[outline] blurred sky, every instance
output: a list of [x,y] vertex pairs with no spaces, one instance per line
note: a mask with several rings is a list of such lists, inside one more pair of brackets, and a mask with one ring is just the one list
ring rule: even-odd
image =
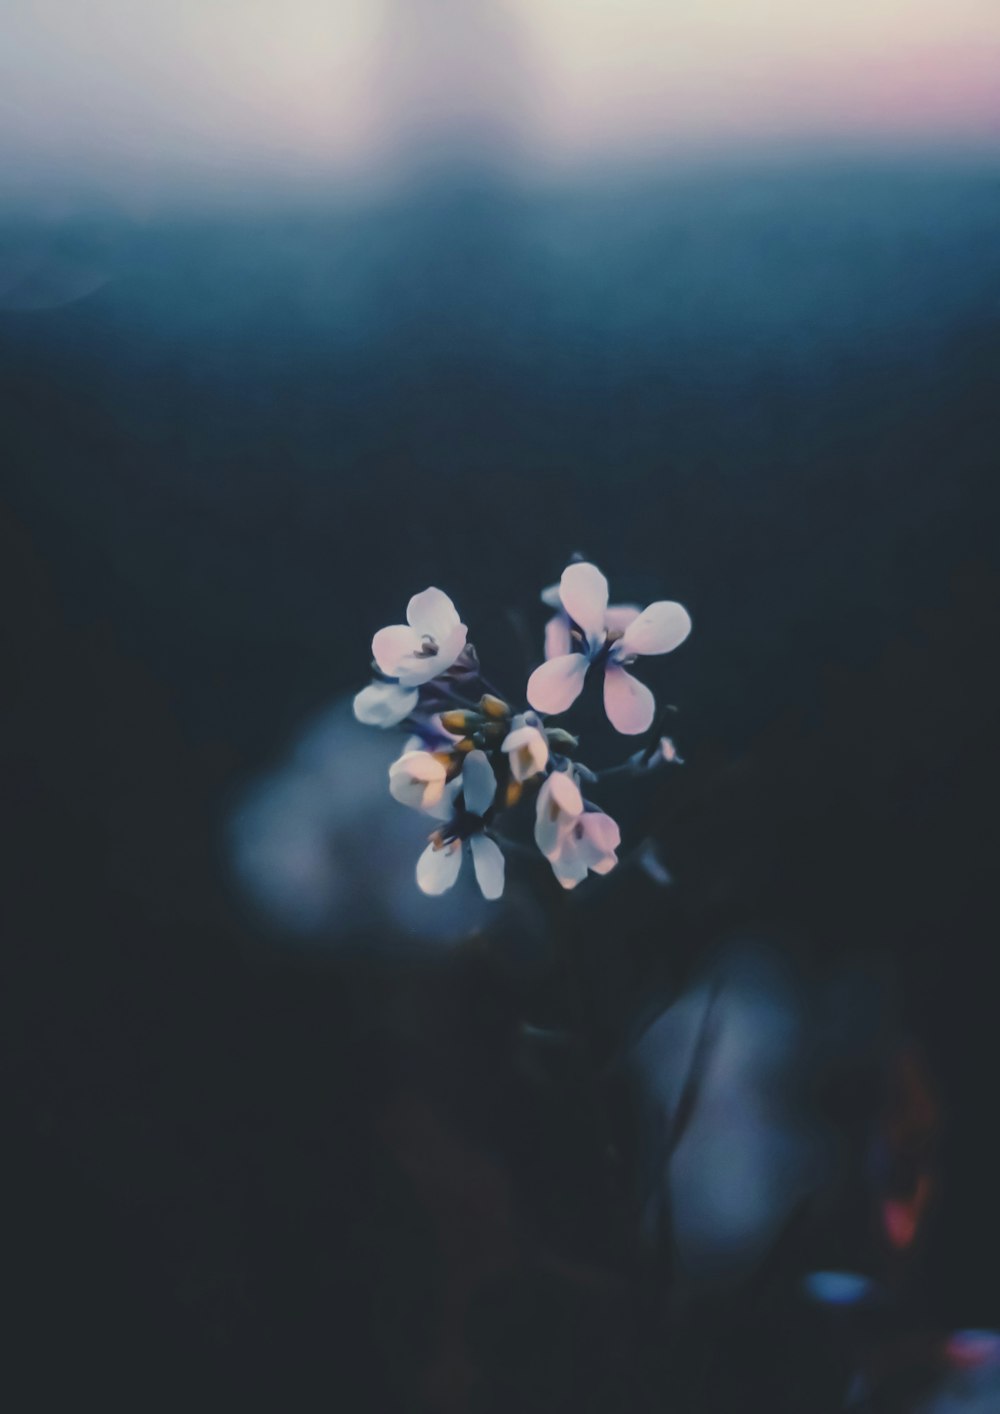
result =
[[719,0],[699,5],[680,0],[209,0],[4,0],[0,22],[0,185],[10,191],[93,185],[124,194],[168,187],[364,175],[413,150],[493,146],[531,167],[814,142],[992,147],[1000,143],[1000,4],[993,0]]

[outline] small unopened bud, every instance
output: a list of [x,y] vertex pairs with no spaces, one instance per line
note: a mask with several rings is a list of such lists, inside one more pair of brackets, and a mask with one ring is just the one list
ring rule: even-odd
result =
[[579,746],[579,739],[564,729],[556,727],[546,729],[546,736],[549,742],[550,746],[574,749]]
[[441,724],[447,732],[457,735],[464,735],[475,727],[481,720],[478,714],[461,709],[456,709],[441,713]]
[[511,709],[502,699],[487,693],[480,698],[479,706],[482,712],[488,717],[495,719],[505,718],[511,716]]

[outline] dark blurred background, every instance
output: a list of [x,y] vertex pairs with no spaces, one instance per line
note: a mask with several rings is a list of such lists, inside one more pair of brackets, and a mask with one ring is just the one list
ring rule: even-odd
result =
[[[291,918],[253,885],[238,823],[286,769],[302,733],[366,680],[370,635],[431,582],[452,594],[492,675],[517,686],[544,615],[535,597],[577,550],[603,566],[619,599],[680,598],[696,631],[658,676],[685,762],[642,798],[642,818],[675,879],[669,890],[624,880],[577,912],[571,925],[594,968],[600,1059],[616,1069],[647,1021],[755,938],[775,957],[805,1037],[825,1028],[824,1075],[843,1060],[833,1130],[879,1126],[888,1053],[911,1056],[937,1131],[933,1204],[898,1285],[916,1329],[1000,1326],[995,1079],[996,653],[1000,582],[994,487],[1000,442],[1000,167],[979,130],[948,143],[862,141],[579,161],[543,169],[495,119],[546,86],[527,58],[518,81],[490,86],[481,130],[466,123],[476,83],[421,136],[397,115],[392,157],[376,183],[323,176],[185,188],[169,163],[68,177],[27,142],[3,148],[12,185],[0,218],[3,637],[3,906],[7,1337],[11,1408],[53,1408],[68,1388],[99,1395],[106,1407],[403,1410],[821,1409],[805,1389],[812,1348],[776,1338],[792,1317],[747,1293],[787,1289],[814,1265],[878,1268],[881,1237],[832,1201],[785,1237],[774,1284],[765,1248],[694,1324],[691,1348],[737,1372],[724,1389],[700,1368],[672,1374],[659,1310],[667,1277],[637,1302],[584,1105],[567,1109],[516,1060],[519,1021],[555,1016],[540,920],[520,899],[471,944],[417,936],[354,903]],[[329,865],[351,830],[359,777],[341,773]],[[383,82],[427,111],[407,64],[384,58]],[[383,888],[377,827],[359,865]],[[23,73],[55,61],[25,43]],[[346,723],[328,749],[353,751]],[[16,5],[24,43],[33,7]]]

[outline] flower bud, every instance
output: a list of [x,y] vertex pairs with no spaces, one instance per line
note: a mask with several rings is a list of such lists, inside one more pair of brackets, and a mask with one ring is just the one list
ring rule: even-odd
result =
[[464,736],[478,726],[482,719],[479,714],[461,709],[456,709],[443,712],[440,718],[443,729],[454,735]]
[[501,699],[489,693],[482,695],[479,705],[482,712],[488,717],[495,719],[505,718],[511,716],[511,708]]

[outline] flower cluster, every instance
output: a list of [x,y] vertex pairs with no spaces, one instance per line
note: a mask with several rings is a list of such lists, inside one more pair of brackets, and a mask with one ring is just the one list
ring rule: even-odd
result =
[[[692,623],[679,603],[661,600],[646,607],[609,605],[608,581],[594,565],[580,561],[567,567],[558,584],[543,592],[543,601],[556,611],[545,629],[545,660],[527,680],[525,710],[517,711],[483,679],[475,650],[451,599],[438,588],[429,588],[409,600],[405,623],[381,629],[372,640],[374,679],[354,700],[355,715],[362,723],[383,728],[403,726],[411,733],[402,753],[388,770],[391,796],[439,822],[416,865],[417,884],[424,893],[437,896],[455,885],[466,851],[483,896],[492,900],[503,895],[506,859],[496,823],[501,815],[534,798],[534,840],[562,887],[572,889],[591,873],[607,875],[617,864],[621,837],[617,822],[584,797],[582,787],[600,779],[577,759],[578,739],[545,719],[564,713],[581,694],[588,676],[602,675],[604,707],[611,725],[622,735],[637,736],[650,730],[656,713],[653,692],[627,670],[641,657],[667,653],[685,641]],[[630,757],[625,767],[638,770],[680,760],[671,741],[665,737]]]

